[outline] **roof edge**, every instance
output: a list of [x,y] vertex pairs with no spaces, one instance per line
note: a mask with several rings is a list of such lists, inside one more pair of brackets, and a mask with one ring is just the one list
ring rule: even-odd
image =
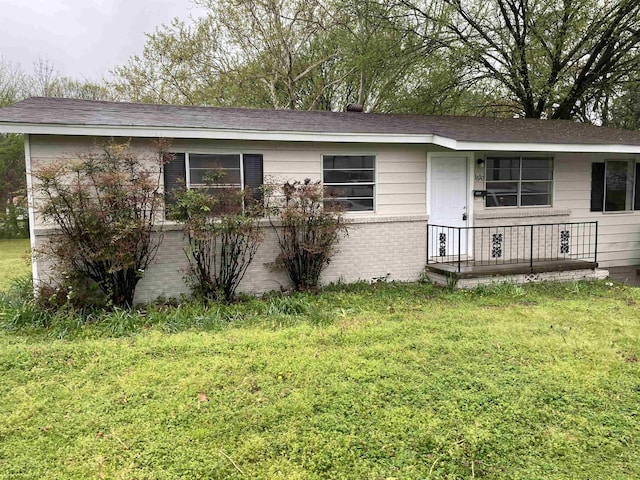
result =
[[624,144],[597,144],[497,142],[462,141],[434,134],[349,133],[308,132],[290,131],[274,131],[165,127],[115,126],[92,126],[82,125],[18,123],[0,122],[0,132],[7,133],[53,135],[96,136],[198,139],[262,141],[345,143],[377,143],[423,145],[434,145],[454,151],[502,151],[588,153],[615,153],[640,154],[640,145]]
[[434,135],[430,134],[353,133],[306,132],[300,131],[272,131],[229,129],[192,128],[174,127],[108,126],[61,124],[47,124],[0,122],[0,132],[9,133],[55,135],[100,136],[145,137],[160,137],[202,139],[292,141],[356,143],[393,143],[426,144],[434,143]]

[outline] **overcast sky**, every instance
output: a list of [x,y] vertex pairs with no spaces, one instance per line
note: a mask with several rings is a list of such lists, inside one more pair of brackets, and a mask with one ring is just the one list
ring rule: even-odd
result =
[[40,57],[50,60],[60,74],[80,79],[97,79],[107,74],[113,66],[124,64],[132,54],[141,53],[145,40],[144,32],[150,33],[163,23],[169,23],[174,16],[186,20],[192,15],[197,16],[199,11],[192,6],[190,0],[0,0],[0,16],[2,27],[0,38],[0,56],[6,61],[20,64],[27,73],[31,72],[34,62]]

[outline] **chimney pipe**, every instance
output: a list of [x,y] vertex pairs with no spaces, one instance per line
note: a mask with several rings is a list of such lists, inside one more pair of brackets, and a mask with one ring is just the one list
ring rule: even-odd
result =
[[360,113],[363,112],[363,105],[357,103],[347,104],[345,111],[348,112],[356,112]]

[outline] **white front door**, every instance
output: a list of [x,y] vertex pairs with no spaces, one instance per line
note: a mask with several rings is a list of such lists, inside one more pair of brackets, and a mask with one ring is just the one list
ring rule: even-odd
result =
[[[468,195],[468,162],[467,157],[435,156],[431,158],[429,189],[430,212],[429,224],[447,227],[466,227],[468,223],[467,199]],[[431,228],[429,234],[429,256],[434,257],[467,254],[467,231],[450,228]]]

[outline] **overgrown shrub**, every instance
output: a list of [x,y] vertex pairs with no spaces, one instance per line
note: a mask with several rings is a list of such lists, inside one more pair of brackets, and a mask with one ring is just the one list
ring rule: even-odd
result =
[[269,203],[269,217],[280,249],[280,253],[274,264],[274,268],[286,271],[296,290],[305,291],[317,289],[321,273],[329,263],[336,250],[340,238],[348,233],[347,221],[344,215],[344,207],[337,201],[327,198],[322,185],[319,181],[315,182],[305,179],[303,182],[287,182],[277,188],[272,185],[267,187]]
[[233,189],[217,188],[212,185],[220,180],[222,174],[213,173],[208,180],[210,188],[189,190],[176,194],[176,205],[173,211],[173,218],[182,223],[188,240],[188,246],[185,250],[189,263],[187,281],[196,295],[207,299],[229,303],[234,299],[237,288],[252,261],[263,238],[263,234],[259,224],[263,209],[246,192]]
[[43,219],[56,226],[56,232],[39,252],[52,260],[55,277],[61,280],[66,276],[87,279],[95,283],[110,305],[120,307],[132,307],[136,286],[157,252],[162,236],[153,232],[161,217],[163,202],[160,190],[160,181],[167,143],[163,141],[156,142],[154,155],[148,158],[131,150],[129,143],[117,143],[113,140],[100,146],[98,153],[79,154],[74,161],[62,160],[36,167],[33,171]]

